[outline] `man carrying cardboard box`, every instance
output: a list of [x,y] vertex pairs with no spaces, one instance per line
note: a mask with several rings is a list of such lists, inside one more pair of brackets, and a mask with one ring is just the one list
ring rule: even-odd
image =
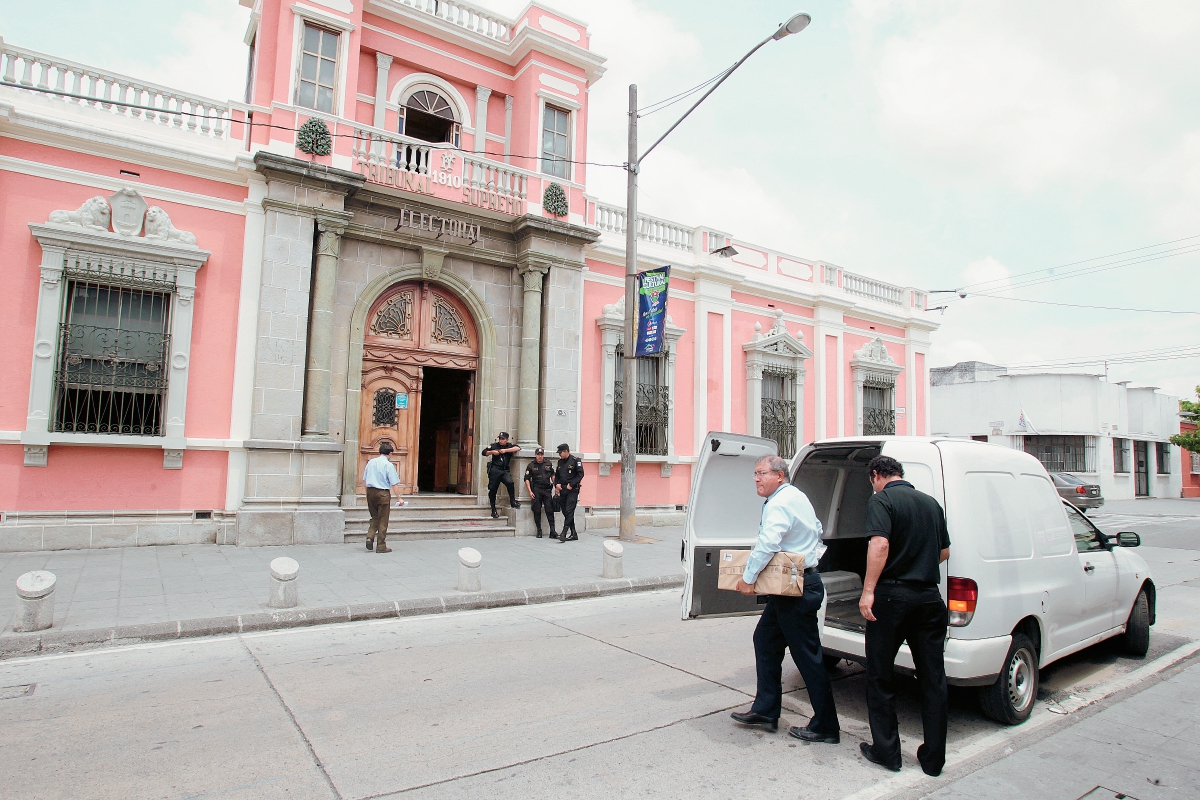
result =
[[816,565],[825,549],[821,541],[822,527],[807,496],[788,481],[788,463],[777,456],[766,456],[757,461],[754,474],[758,494],[766,499],[763,506],[758,538],[750,554],[737,590],[748,595],[756,594],[754,585],[762,571],[778,552],[804,556],[803,594],[799,596],[769,595],[753,638],[756,658],[757,688],[755,700],[749,712],[734,712],[731,716],[736,723],[761,727],[772,732],[777,731],[782,705],[782,665],[785,649],[789,649],[804,681],[814,713],[807,727],[791,727],[788,734],[805,742],[840,743],[840,730],[831,683],[824,667],[817,614],[823,601],[825,591]]

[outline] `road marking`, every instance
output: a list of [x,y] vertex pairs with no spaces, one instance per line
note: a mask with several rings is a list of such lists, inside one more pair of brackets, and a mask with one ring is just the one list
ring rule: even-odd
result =
[[[1060,704],[1068,715],[1136,684],[1200,651],[1200,641],[1190,641],[1147,664],[1112,681],[1075,694],[1069,704]],[[958,749],[947,754],[944,772],[1010,739],[1039,729],[1060,719],[1048,707],[1037,711],[1024,724],[1004,728],[967,743]],[[878,800],[894,793],[914,786],[927,777],[919,770],[908,770],[843,798],[841,800]]]

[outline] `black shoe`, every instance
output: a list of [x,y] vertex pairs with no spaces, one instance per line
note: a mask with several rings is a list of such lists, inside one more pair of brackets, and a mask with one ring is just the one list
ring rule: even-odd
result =
[[543,538],[543,535],[541,531],[538,531],[536,534],[536,538]]
[[497,510],[493,509],[491,512],[491,518],[494,519],[499,519],[499,514]]
[[808,742],[836,744],[840,744],[840,732],[832,734],[823,734],[813,730],[809,726],[803,727],[791,727],[789,730],[789,735],[797,739]]
[[778,728],[778,718],[770,718],[763,715],[752,712],[733,712],[730,717],[737,723],[750,726],[758,726],[769,732],[776,732]]
[[521,507],[520,506],[519,502],[514,502],[509,506],[514,509],[518,509]]
[[556,540],[559,538],[557,533],[553,530],[549,536],[550,539],[554,539]]
[[886,763],[875,755],[872,745],[865,742],[860,742],[860,751],[864,758],[871,762],[883,767],[894,772],[901,772],[901,765],[892,766]]
[[372,539],[367,539],[365,543],[366,550],[371,551],[373,550],[374,544]]
[[937,777],[941,775],[944,764],[944,758],[942,764],[934,768],[933,765],[926,763],[924,758],[925,750],[925,745],[923,744],[917,748],[917,758],[921,765],[923,771],[928,775],[932,777]]

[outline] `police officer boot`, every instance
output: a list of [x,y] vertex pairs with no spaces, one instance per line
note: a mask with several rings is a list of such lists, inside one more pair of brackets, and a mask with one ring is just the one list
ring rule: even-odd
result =
[[552,529],[550,534],[549,537],[551,539],[558,539],[558,535],[555,530]]
[[491,519],[499,519],[499,514],[494,504],[491,509]]

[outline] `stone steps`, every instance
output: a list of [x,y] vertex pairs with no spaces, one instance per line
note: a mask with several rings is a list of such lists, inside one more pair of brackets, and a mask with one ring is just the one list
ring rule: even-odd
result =
[[[400,508],[393,507],[389,520],[388,533],[389,539],[437,539],[511,537],[516,535],[516,530],[507,514],[492,520],[489,507],[477,505],[477,498],[471,495],[425,494],[406,496],[407,506]],[[362,543],[369,525],[369,512],[364,506],[345,510],[344,541]]]

